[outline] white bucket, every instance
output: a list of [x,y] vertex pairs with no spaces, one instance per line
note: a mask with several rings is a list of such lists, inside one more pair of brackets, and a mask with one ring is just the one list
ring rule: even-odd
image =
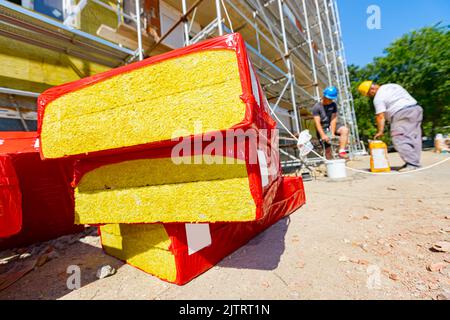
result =
[[330,160],[326,162],[327,168],[327,174],[330,179],[340,179],[345,178],[347,177],[346,168],[346,162],[343,158],[342,160]]

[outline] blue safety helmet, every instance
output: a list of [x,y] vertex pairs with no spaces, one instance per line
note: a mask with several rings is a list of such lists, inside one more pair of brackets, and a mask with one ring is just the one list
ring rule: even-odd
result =
[[332,86],[328,87],[323,91],[323,93],[324,97],[331,100],[336,100],[338,97],[338,89],[336,87]]

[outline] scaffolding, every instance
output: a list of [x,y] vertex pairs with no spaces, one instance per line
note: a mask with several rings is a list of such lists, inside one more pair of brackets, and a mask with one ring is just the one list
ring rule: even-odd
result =
[[[163,34],[162,29],[151,43],[144,46],[142,26],[149,25],[143,14],[143,0],[134,0],[134,12],[123,12],[123,0],[118,0],[115,8],[98,0],[89,0],[99,4],[106,9],[116,12],[119,22],[126,18],[133,21],[136,32],[136,48],[130,48],[66,27],[57,32],[74,32],[73,39],[78,40],[69,42],[72,52],[97,61],[108,58],[108,64],[123,64],[142,59],[165,50],[170,50],[163,42],[181,26],[185,46],[198,42],[204,39],[233,32],[240,32],[246,42],[247,48],[271,107],[278,121],[283,124],[280,129],[280,151],[283,157],[282,162],[284,167],[297,167],[303,165],[298,156],[298,151],[295,141],[289,133],[298,134],[312,125],[310,110],[313,105],[321,99],[321,93],[324,88],[331,85],[336,86],[341,94],[338,103],[340,121],[350,129],[350,139],[349,152],[352,157],[364,153],[365,149],[359,138],[343,41],[338,8],[336,0],[167,0],[163,1],[180,12],[179,17]],[[307,158],[308,163],[320,162],[321,158]],[[46,21],[54,34],[55,23]],[[26,12],[30,19],[35,19],[38,15]],[[83,9],[72,10],[72,18]],[[5,7],[6,1],[0,0],[0,8]],[[194,31],[193,24],[201,26]],[[88,56],[86,52],[86,42],[89,46]],[[105,51],[105,58],[98,54]]]

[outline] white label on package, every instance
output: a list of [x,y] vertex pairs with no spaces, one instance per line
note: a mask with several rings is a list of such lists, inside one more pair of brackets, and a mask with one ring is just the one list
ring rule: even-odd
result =
[[373,149],[372,152],[372,154],[374,162],[374,168],[377,169],[385,169],[389,167],[389,166],[386,155],[385,149]]
[[261,180],[262,186],[263,187],[267,186],[269,183],[269,173],[266,159],[265,154],[262,150],[257,150],[258,159],[260,167]]
[[187,239],[188,250],[188,254],[191,255],[197,252],[206,247],[210,246],[212,242],[210,231],[209,224],[185,224],[186,233]]

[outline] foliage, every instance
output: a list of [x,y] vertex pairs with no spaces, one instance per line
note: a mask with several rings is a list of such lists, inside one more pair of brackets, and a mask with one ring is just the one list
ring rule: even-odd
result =
[[[362,68],[353,65],[349,66],[350,77],[352,85],[355,108],[361,138],[366,141],[372,138],[376,132],[373,103],[370,99],[361,96],[357,90],[357,86],[364,80],[373,80],[379,84],[396,83],[407,89],[424,109],[424,118],[423,125],[424,135],[429,136],[443,132],[443,127],[450,125],[450,39],[449,26],[440,26],[439,24],[433,27],[428,27],[406,34],[391,44],[384,52],[384,56],[375,58],[373,62]],[[389,142],[388,135],[385,142]]]

